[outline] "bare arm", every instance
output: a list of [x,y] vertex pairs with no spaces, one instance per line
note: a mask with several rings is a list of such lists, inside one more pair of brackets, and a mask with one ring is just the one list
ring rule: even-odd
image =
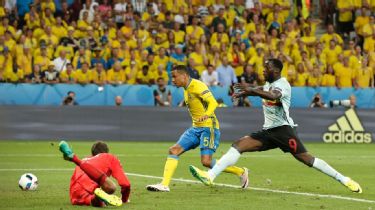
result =
[[281,98],[282,95],[280,91],[279,90],[265,91],[264,92],[263,87],[247,87],[246,85],[240,84],[235,84],[235,88],[240,90],[239,91],[239,92],[234,94],[233,98],[234,97],[236,98],[246,96],[258,96],[264,99],[271,100],[275,100]]

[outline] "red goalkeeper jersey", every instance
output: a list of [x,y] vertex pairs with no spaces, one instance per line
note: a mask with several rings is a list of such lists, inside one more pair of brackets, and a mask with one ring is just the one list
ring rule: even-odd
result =
[[[93,166],[100,171],[104,173],[109,177],[111,176],[116,179],[121,188],[122,198],[123,202],[127,202],[130,192],[130,183],[122,168],[120,161],[114,155],[107,153],[101,153],[95,156],[83,159],[82,162],[87,161]],[[94,194],[94,190],[99,187],[98,183],[97,183],[90,178],[77,166],[71,178],[70,187],[70,199],[73,204],[83,204],[90,205],[91,200],[95,197]]]

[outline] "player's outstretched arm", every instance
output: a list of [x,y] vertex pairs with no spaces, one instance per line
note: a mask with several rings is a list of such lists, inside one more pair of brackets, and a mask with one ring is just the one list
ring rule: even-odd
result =
[[280,91],[279,90],[265,91],[264,92],[263,87],[249,87],[243,84],[237,83],[239,84],[235,84],[234,88],[240,90],[232,96],[236,98],[246,96],[258,96],[264,99],[271,100],[275,100],[281,98],[282,95]]
[[124,203],[128,202],[131,187],[130,186],[130,182],[124,172],[120,162],[115,156],[114,158],[111,165],[112,175],[117,181],[121,188],[122,200]]

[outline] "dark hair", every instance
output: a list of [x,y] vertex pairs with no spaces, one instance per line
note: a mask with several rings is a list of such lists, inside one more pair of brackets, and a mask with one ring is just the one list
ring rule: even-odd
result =
[[274,58],[266,60],[266,64],[269,64],[280,71],[280,73],[283,68],[283,64],[279,59],[275,59]]
[[189,75],[189,70],[188,72],[187,66],[183,65],[176,65],[178,66],[174,66],[172,70],[173,71],[177,71],[181,73],[185,73],[185,74]]
[[66,96],[68,97],[65,97],[63,101],[63,105],[72,105],[73,99],[71,96]]
[[109,151],[107,144],[101,141],[98,141],[96,142],[92,145],[91,152],[93,156],[94,156],[101,153],[108,153]]

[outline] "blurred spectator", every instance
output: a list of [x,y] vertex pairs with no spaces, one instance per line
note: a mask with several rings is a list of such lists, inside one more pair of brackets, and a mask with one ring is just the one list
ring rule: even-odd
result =
[[79,68],[76,72],[76,76],[75,74],[76,81],[78,84],[85,85],[91,83],[92,79],[92,72],[93,71],[89,70],[89,64],[87,62],[83,62],[80,70]]
[[187,58],[185,54],[184,55],[183,50],[184,46],[181,44],[177,44],[176,48],[174,53],[172,53],[170,62],[171,61],[173,65],[183,65],[187,63]]
[[323,102],[323,101],[320,94],[318,93],[316,93],[313,98],[310,104],[310,108],[324,108],[328,106]]
[[76,71],[74,69],[73,65],[70,63],[69,62],[66,66],[66,70],[63,70],[59,75],[60,77],[60,81],[66,83],[72,84],[76,83]]
[[[240,51],[239,44],[236,42],[235,41],[232,45],[232,49],[228,54],[228,61],[229,61],[231,66],[235,69],[235,73],[238,79],[240,79],[244,71],[243,66],[245,63],[245,58],[244,54]],[[240,37],[240,33],[239,32],[235,32],[238,33]]]
[[168,74],[163,64],[159,64],[157,68],[157,70],[154,75],[154,78],[156,82],[158,78],[163,78],[165,83],[168,84],[169,79]]
[[352,4],[352,2],[343,0],[338,0],[336,5],[338,12],[338,27],[340,32],[344,34],[344,36],[348,36],[349,34],[353,29],[353,14],[354,8]]
[[61,50],[59,56],[58,58],[57,56],[57,58],[53,60],[53,62],[55,66],[55,71],[56,69],[59,73],[60,72],[64,70],[66,70],[66,66],[69,62],[70,64],[70,59],[69,61],[66,57],[66,52],[65,50]]
[[322,75],[322,79],[321,86],[328,87],[335,87],[337,84],[336,77],[334,73],[334,71],[332,65],[327,65],[326,70],[323,76]]
[[154,84],[155,82],[155,78],[152,72],[149,71],[149,67],[148,65],[144,65],[142,68],[142,70],[137,73],[137,75],[136,80],[137,84],[143,84],[147,85]]
[[218,25],[221,24],[222,24],[222,26],[224,30],[225,31],[227,27],[227,22],[225,18],[224,17],[225,10],[224,8],[220,8],[218,12],[218,16],[215,17],[212,21],[212,25],[214,32],[218,32]]
[[47,71],[44,71],[42,75],[43,81],[44,83],[49,84],[55,84],[59,82],[59,73],[60,72],[56,71],[54,62],[52,61],[50,61]]
[[161,77],[157,79],[157,87],[154,91],[154,94],[155,106],[171,106],[172,104],[172,97],[171,92],[166,85],[166,84],[163,78],[162,79]]
[[233,84],[238,82],[233,67],[228,64],[228,58],[225,56],[223,56],[222,59],[222,63],[216,70],[217,74],[218,72],[218,77],[219,85],[224,86],[229,86]]
[[367,58],[366,58],[362,60],[361,67],[358,69],[357,70],[355,77],[355,81],[356,81],[359,88],[374,88],[374,73],[373,68],[372,68],[368,65],[369,63]]
[[208,86],[214,86],[218,85],[218,74],[215,70],[213,66],[210,64],[209,64],[206,71],[205,69],[202,73],[201,80]]
[[34,64],[33,68],[33,72],[25,77],[25,81],[28,83],[40,83],[44,82],[42,80],[42,74],[41,70],[40,65],[36,64]]
[[118,106],[122,106],[123,101],[121,96],[116,96],[115,99],[115,106],[120,107]]
[[107,82],[107,77],[106,72],[102,63],[98,63],[94,66],[96,67],[92,70],[91,71],[92,80],[96,85],[101,86],[105,85]]
[[94,52],[94,56],[91,60],[91,66],[94,67],[97,63],[101,63],[103,67],[106,67],[106,63],[105,59],[101,56],[102,50],[100,47],[98,47],[93,50]]
[[327,32],[323,34],[320,38],[320,42],[322,42],[323,43],[325,47],[327,47],[329,46],[329,42],[332,40],[337,43],[340,44],[344,43],[342,38],[339,34],[335,33],[333,24],[328,24],[327,28]]
[[249,85],[254,87],[258,85],[258,81],[259,79],[258,75],[254,70],[253,66],[249,64],[245,64],[244,68],[244,72],[241,77],[241,83],[245,83],[249,84]]
[[355,74],[354,70],[350,68],[349,63],[349,59],[348,57],[344,57],[342,65],[338,65],[336,69],[337,83],[339,88],[352,87],[354,82],[356,85]]
[[73,106],[80,105],[76,102],[75,98],[76,94],[75,96],[75,92],[71,91],[68,92],[66,97],[64,97],[62,104],[62,105],[69,106]]
[[140,13],[142,13],[146,11],[146,6],[152,8],[153,11],[153,5],[154,4],[150,3],[147,4],[146,0],[131,0],[133,8],[134,8],[134,10]]
[[126,10],[127,12],[127,7],[128,7],[132,6],[127,4],[125,0],[119,0],[118,3],[115,4],[114,8],[115,20],[116,23],[118,28],[121,28],[123,26],[125,18]]
[[118,60],[115,64],[114,62],[113,68],[107,71],[107,80],[109,84],[114,85],[120,85],[124,83],[126,79],[125,74],[121,66],[121,64]]
[[98,9],[102,18],[109,18],[111,17],[112,9],[110,0],[103,0],[101,4],[100,4]]
[[124,74],[126,74],[123,76],[125,76],[127,84],[136,84],[137,75],[139,70],[139,66],[137,65],[136,61],[130,61],[130,66],[126,67]]
[[188,64],[187,69],[191,78],[195,79],[199,79],[200,77],[199,72],[190,65],[189,66]]

